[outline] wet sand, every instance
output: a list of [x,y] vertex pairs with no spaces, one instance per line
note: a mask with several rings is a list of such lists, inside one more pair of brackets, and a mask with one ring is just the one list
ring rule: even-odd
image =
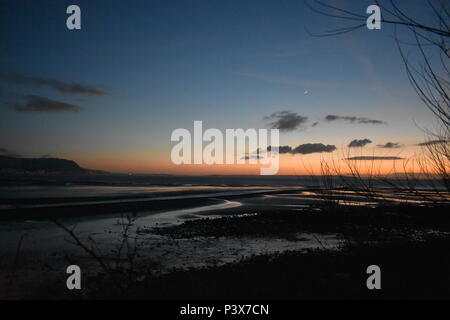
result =
[[[400,231],[403,221],[395,214],[388,214],[391,209],[385,208],[371,214],[369,219],[365,212],[371,207],[362,195],[341,191],[346,196],[341,207],[345,210],[327,209],[330,204],[314,190],[291,189],[234,191],[222,193],[208,193],[197,196],[177,194],[144,201],[134,198],[122,199],[94,199],[102,203],[47,206],[41,203],[38,207],[17,208],[0,212],[5,220],[0,223],[1,259],[0,298],[22,298],[26,292],[37,292],[48,283],[64,283],[66,265],[78,264],[90,278],[102,271],[98,264],[79,246],[75,245],[69,234],[50,220],[55,219],[74,232],[81,241],[91,248],[106,261],[114,261],[114,256],[111,252],[120,246],[127,215],[135,215],[127,236],[134,240],[139,249],[136,261],[137,266],[148,271],[154,276],[169,274],[176,270],[188,270],[208,267],[214,268],[262,255],[271,255],[294,251],[298,252],[310,250],[339,250],[349,235],[357,237],[362,233],[366,238],[371,233],[374,222],[383,224],[398,220]],[[417,233],[418,238],[426,236],[438,226],[446,226],[438,219],[428,226],[421,223],[423,231]],[[392,237],[394,233],[375,229],[379,233],[372,240],[378,241],[388,235]],[[345,208],[359,208],[359,211],[348,214]],[[400,234],[414,235],[410,230]],[[370,229],[366,224],[371,221]]]
[[[140,202],[112,203],[67,207],[45,207],[14,210],[14,213],[21,212],[20,219],[3,221],[0,225],[1,257],[2,275],[0,281],[2,296],[21,296],[21,288],[35,288],[46,282],[65,275],[65,267],[69,264],[82,265],[85,272],[93,274],[99,270],[98,265],[78,246],[74,245],[67,233],[48,219],[56,217],[59,222],[72,229],[83,242],[95,248],[99,255],[107,257],[120,243],[124,215],[136,213],[136,218],[130,231],[130,236],[139,238],[139,265],[152,265],[154,274],[165,273],[177,268],[196,268],[233,262],[259,254],[267,254],[289,250],[298,250],[306,248],[319,248],[325,243],[331,248],[337,246],[340,240],[334,235],[315,235],[298,232],[290,238],[240,236],[226,237],[216,237],[212,236],[174,239],[170,236],[153,232],[153,228],[172,227],[200,219],[218,219],[229,216],[240,217],[271,210],[280,206],[280,201],[288,205],[293,200],[262,195],[258,194],[223,195],[219,198],[201,197],[193,199],[168,199]],[[45,210],[45,218],[32,219]],[[11,273],[13,278],[20,274],[11,287]],[[298,210],[295,206],[288,210]],[[32,212],[33,216],[22,212]],[[115,210],[110,211],[112,205]],[[91,210],[96,213],[90,215]],[[319,238],[323,239],[321,244]]]

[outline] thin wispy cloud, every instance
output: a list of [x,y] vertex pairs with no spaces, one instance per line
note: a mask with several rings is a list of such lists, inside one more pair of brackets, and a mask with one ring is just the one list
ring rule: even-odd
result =
[[349,143],[348,147],[352,148],[353,147],[363,147],[368,144],[372,143],[373,142],[369,139],[365,138],[366,139],[355,139],[353,140]]
[[373,119],[372,119],[364,117],[350,116],[329,115],[325,116],[325,121],[329,122],[338,121],[344,121],[352,123],[367,124],[372,124],[376,125],[381,124],[385,124],[387,123],[381,120]]
[[448,143],[450,141],[442,139],[440,140],[432,140],[416,144],[419,146],[426,146],[438,144]]
[[82,108],[76,105],[54,100],[46,98],[41,96],[33,95],[27,95],[25,103],[17,103],[13,105],[14,109],[19,112],[45,112],[49,113],[68,112],[79,112]]
[[402,145],[400,143],[388,142],[384,144],[380,144],[376,146],[379,146],[377,147],[390,149],[393,148],[400,148]]
[[103,90],[91,85],[72,82],[73,83],[61,81],[56,79],[38,76],[22,75],[24,74],[12,73],[0,72],[0,80],[1,80],[20,85],[24,85],[42,87],[48,87],[58,91],[65,94],[98,96],[107,95],[106,91]]
[[403,160],[404,158],[393,156],[357,156],[353,157],[345,158],[345,160],[367,160],[371,161],[378,160]]
[[273,129],[278,129],[285,132],[292,131],[299,129],[302,125],[308,121],[308,117],[302,116],[294,112],[288,111],[281,111],[273,113],[269,116],[264,117],[264,119],[270,121],[269,126]]

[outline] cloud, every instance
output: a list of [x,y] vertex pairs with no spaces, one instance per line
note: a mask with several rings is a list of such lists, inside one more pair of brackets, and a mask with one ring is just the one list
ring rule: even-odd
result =
[[402,145],[400,143],[388,142],[383,145],[377,145],[378,147],[383,148],[400,148]]
[[432,140],[428,141],[416,144],[419,146],[426,146],[438,144],[448,143],[450,141],[446,140]]
[[346,116],[332,115],[328,115],[325,117],[325,121],[329,122],[343,120],[341,121],[346,121],[351,123],[368,124],[375,124],[373,125],[382,124],[386,124],[386,122],[380,120],[365,118],[366,117]]
[[372,160],[370,161],[377,160],[403,160],[404,158],[392,156],[354,156],[356,157],[345,158],[345,160]]
[[[281,154],[307,154],[316,153],[327,152],[331,152],[337,149],[336,146],[332,145],[325,145],[321,143],[317,143],[313,144],[312,143],[308,143],[306,144],[302,144],[298,146],[295,148],[293,148],[289,146],[279,146],[278,149],[278,153]],[[273,146],[268,146],[266,151],[271,152],[273,147]]]
[[272,129],[278,129],[281,131],[289,132],[287,131],[293,131],[299,128],[303,124],[307,122],[308,118],[300,115],[296,113],[288,111],[279,111],[281,112],[276,112],[269,116],[264,117],[265,120],[269,120],[273,121],[269,123]]
[[317,143],[311,144],[313,143],[306,143],[308,144],[303,144],[298,146],[291,151],[291,153],[296,154],[309,154],[314,153],[331,152],[337,149],[336,146],[332,145],[325,145],[321,143]]
[[[288,146],[279,146],[278,149],[278,153],[280,154],[284,154],[291,153],[292,151],[292,147]],[[268,153],[269,152],[272,150],[272,146],[268,146],[267,149]]]
[[371,143],[372,143],[372,141],[366,138],[365,139],[359,140],[356,139],[350,142],[348,146],[349,147],[363,147],[368,144]]
[[4,156],[15,157],[19,157],[21,156],[13,152],[8,149],[4,148],[0,148],[0,155]]
[[42,86],[49,87],[62,93],[69,94],[86,95],[97,96],[106,95],[106,92],[94,86],[85,84],[77,83],[70,83],[61,81],[56,79],[36,76],[31,76],[14,73],[10,73],[0,72],[0,80],[4,80],[10,82],[21,85]]
[[25,103],[21,104],[14,104],[14,110],[21,112],[77,112],[81,110],[81,107],[75,105],[62,102],[35,95],[29,95],[25,97],[28,99]]

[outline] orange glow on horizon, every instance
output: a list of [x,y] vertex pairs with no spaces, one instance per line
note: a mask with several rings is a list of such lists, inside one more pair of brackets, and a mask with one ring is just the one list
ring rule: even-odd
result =
[[[230,165],[220,164],[208,165],[204,164],[196,165],[176,165],[171,162],[167,154],[163,152],[157,155],[139,152],[131,152],[124,156],[118,154],[112,153],[100,155],[88,155],[72,157],[81,167],[85,168],[108,171],[113,173],[154,174],[207,175],[260,175],[260,168],[267,167],[267,165],[255,164],[236,164]],[[422,171],[414,161],[398,160],[365,160],[349,161],[335,155],[312,154],[310,155],[281,155],[278,175],[318,175],[330,173],[333,174],[350,174],[352,168],[357,170],[360,174],[365,175],[369,174],[380,175],[408,172],[415,172],[417,173]],[[324,164],[328,164],[329,171],[323,170]]]

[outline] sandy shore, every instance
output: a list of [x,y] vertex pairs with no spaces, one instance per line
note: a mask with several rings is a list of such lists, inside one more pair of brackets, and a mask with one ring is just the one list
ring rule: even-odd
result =
[[[202,268],[218,268],[250,259],[256,256],[270,256],[293,252],[307,252],[314,250],[337,252],[351,239],[358,242],[362,241],[381,242],[394,239],[424,239],[434,234],[446,237],[450,229],[449,219],[435,208],[433,218],[423,215],[419,207],[386,206],[382,208],[372,207],[359,195],[346,195],[346,201],[353,200],[353,204],[330,208],[314,190],[283,189],[279,190],[252,190],[244,194],[236,192],[223,194],[209,193],[194,197],[179,194],[143,201],[135,198],[119,199],[88,199],[102,203],[85,203],[78,205],[57,205],[17,208],[1,211],[5,219],[0,224],[1,257],[0,298],[21,298],[32,292],[39,292],[50,284],[65,283],[67,265],[76,264],[82,268],[85,275],[96,284],[96,274],[104,272],[96,261],[80,247],[68,233],[50,220],[55,219],[74,232],[79,240],[94,251],[100,258],[109,263],[117,263],[114,251],[121,246],[124,235],[124,226],[129,225],[126,237],[133,240],[131,250],[136,250],[135,268],[145,271],[146,277],[160,277],[184,270],[198,270]],[[134,216],[129,224],[125,216]],[[15,219],[10,219],[11,214],[15,214]]]
[[[1,212],[4,221],[0,224],[0,234],[2,262],[0,266],[3,271],[0,284],[3,297],[21,295],[21,288],[38,287],[44,283],[56,278],[65,276],[65,267],[69,264],[83,265],[86,273],[94,273],[98,271],[98,265],[89,258],[84,250],[74,244],[67,233],[50,220],[55,219],[69,228],[73,228],[80,240],[95,248],[99,255],[106,256],[120,244],[124,215],[136,214],[136,218],[130,231],[130,236],[139,238],[139,261],[141,265],[151,264],[155,274],[168,272],[177,268],[195,268],[229,263],[258,254],[266,254],[289,250],[320,247],[319,237],[332,248],[340,242],[335,235],[315,235],[299,233],[292,238],[261,237],[255,238],[246,236],[224,237],[200,237],[179,239],[153,232],[153,228],[171,227],[199,219],[217,219],[227,216],[245,216],[278,208],[281,202],[291,206],[292,199],[272,197],[266,197],[267,194],[276,194],[287,190],[267,191],[253,190],[245,194],[223,194],[213,198],[203,195],[193,198],[184,198],[180,194],[175,197],[142,201],[138,200],[119,202],[124,199],[107,199],[113,202],[67,206],[44,206],[5,210]],[[10,273],[22,275],[11,284]],[[295,206],[288,210],[298,210]],[[290,190],[293,194],[298,190]]]

